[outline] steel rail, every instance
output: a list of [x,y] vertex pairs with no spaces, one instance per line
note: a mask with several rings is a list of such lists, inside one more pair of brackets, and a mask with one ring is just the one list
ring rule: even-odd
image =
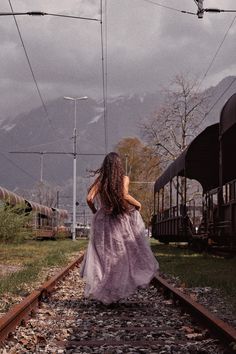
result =
[[166,280],[159,276],[155,276],[157,277],[153,279],[152,284],[157,287],[163,287],[164,291],[170,293],[173,297],[174,300],[178,300],[189,312],[193,314],[202,322],[208,327],[210,331],[216,334],[222,341],[231,346],[234,346],[236,343],[236,329],[229,325],[225,322],[213,314],[207,309],[202,305],[198,303],[182,292],[167,282]]
[[[56,284],[61,280],[75,267],[81,263],[83,259],[83,255],[71,262],[71,263],[56,275],[49,280],[43,283],[43,285],[38,289],[34,291],[20,303],[12,307],[7,314],[0,318],[0,342],[7,338],[8,334],[14,331],[17,326],[28,319],[37,309],[42,298],[48,297],[55,287]],[[208,327],[210,331],[216,334],[218,338],[219,338],[228,345],[234,346],[236,343],[236,330],[213,314],[203,306],[190,298],[190,297],[177,289],[160,276],[156,276],[151,283],[156,287],[163,288],[165,292],[171,294],[174,301],[179,301],[179,303]]]
[[63,279],[70,271],[81,263],[83,259],[84,255],[82,255],[70,263],[70,264],[57,274],[49,280],[43,283],[39,289],[35,290],[28,296],[18,304],[14,305],[5,315],[0,318],[0,343],[4,341],[10,333],[14,331],[16,327],[29,318],[35,312],[36,312],[40,302],[42,298],[48,297],[54,289],[57,283]]

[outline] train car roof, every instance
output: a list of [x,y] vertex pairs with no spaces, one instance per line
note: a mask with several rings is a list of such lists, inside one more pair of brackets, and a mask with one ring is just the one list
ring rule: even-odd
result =
[[11,205],[16,205],[25,204],[25,199],[22,197],[2,187],[0,187],[0,200],[3,200]]
[[[30,211],[36,212],[46,216],[52,216],[53,214],[53,208],[48,207],[35,202],[30,201],[6,189],[7,188],[0,187],[0,200],[2,200],[7,203],[11,205],[28,205]],[[68,218],[68,211],[63,209],[54,209],[58,214],[59,218],[64,219]]]
[[181,154],[165,171],[157,180],[155,183],[154,190],[155,193],[162,189],[174,176],[185,176],[188,178],[197,180],[202,186],[204,191],[206,191],[215,188],[219,185],[219,176],[218,172],[219,166],[219,123],[209,126],[196,137]]
[[221,136],[225,134],[229,129],[236,125],[236,93],[232,95],[225,104],[221,112],[220,121],[220,134]]
[[69,213],[68,215],[68,211],[64,209],[53,208],[51,209],[57,213],[59,218],[62,219],[68,219]]
[[26,201],[31,209],[31,211],[36,212],[43,215],[48,216],[52,216],[53,212],[52,208],[42,205],[38,203],[26,200]]

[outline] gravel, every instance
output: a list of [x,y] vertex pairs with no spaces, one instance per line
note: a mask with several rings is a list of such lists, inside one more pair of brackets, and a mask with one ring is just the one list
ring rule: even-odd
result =
[[211,337],[210,333],[187,314],[173,304],[172,300],[164,298],[157,289],[151,286],[147,289],[141,289],[127,299],[108,306],[83,297],[84,282],[80,278],[79,269],[75,268],[64,281],[59,284],[56,292],[52,294],[51,298],[43,302],[35,317],[30,319],[24,327],[19,327],[17,331],[11,335],[0,350],[0,354],[31,353],[51,353],[55,354],[64,353],[93,353],[100,354],[142,353],[159,354],[163,353],[220,354],[226,354],[227,350],[223,348],[216,338]]
[[225,296],[221,290],[215,288],[209,287],[189,287],[189,288],[182,286],[180,279],[178,277],[168,276],[161,274],[167,281],[184,293],[191,297],[191,298],[204,306],[211,312],[234,328],[236,328],[236,315],[235,310],[229,299]]

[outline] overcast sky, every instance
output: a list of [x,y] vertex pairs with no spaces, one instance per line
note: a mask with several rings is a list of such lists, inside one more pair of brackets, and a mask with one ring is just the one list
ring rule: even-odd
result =
[[[202,21],[195,16],[184,14],[154,5],[146,0],[107,0],[107,70],[107,80],[108,96],[158,91],[160,87],[168,83],[175,74],[182,72],[192,73],[200,78],[205,74],[207,68],[226,33],[236,13],[204,14]],[[100,29],[100,22],[46,16],[42,17],[17,16],[18,23],[39,88],[46,105],[49,100],[67,95],[86,95],[97,98],[102,98],[101,48]],[[0,56],[0,120],[15,116],[17,113],[27,111],[41,104],[19,37],[13,17],[0,17],[0,41],[1,45]],[[10,0],[15,12],[40,10],[46,12],[100,18],[100,0]],[[236,20],[235,20],[210,70],[202,84],[202,88],[217,84],[223,77],[236,74]],[[182,10],[196,11],[194,0],[152,0],[154,2]],[[216,7],[226,9],[236,9],[236,0],[205,0],[204,7]],[[0,0],[0,12],[9,12],[10,8],[8,0]]]

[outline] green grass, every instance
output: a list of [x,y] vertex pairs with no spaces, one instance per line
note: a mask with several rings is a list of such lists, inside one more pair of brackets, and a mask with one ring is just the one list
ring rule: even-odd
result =
[[0,264],[3,264],[15,266],[19,266],[19,271],[4,276],[0,276],[0,295],[7,292],[18,294],[22,292],[25,287],[25,284],[30,284],[38,279],[43,269],[58,266],[58,267],[66,265],[69,261],[69,257],[85,248],[87,244],[88,240],[79,240],[75,241],[69,240],[60,240],[52,241],[46,240],[48,241],[29,241],[19,244],[0,244]]
[[151,247],[160,264],[160,269],[163,273],[178,277],[181,283],[188,287],[210,287],[220,289],[234,306],[236,311],[236,301],[235,297],[236,289],[236,258],[226,259],[206,254],[199,254],[187,249],[178,248],[174,245],[163,245],[154,240],[151,240]]

